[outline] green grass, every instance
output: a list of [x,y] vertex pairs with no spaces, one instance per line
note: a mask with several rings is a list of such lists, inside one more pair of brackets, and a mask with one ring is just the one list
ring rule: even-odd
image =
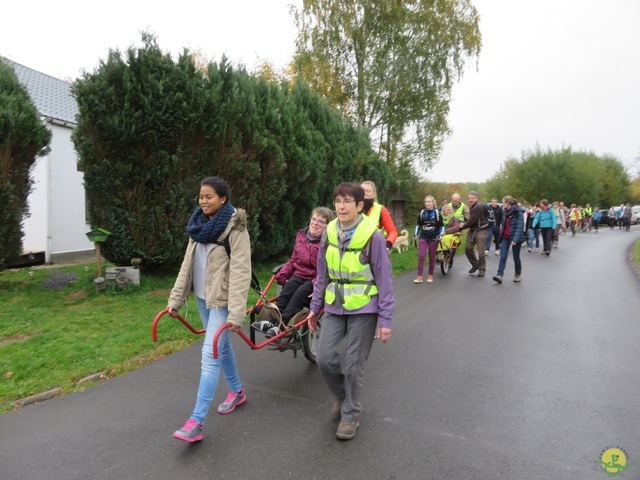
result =
[[[104,378],[112,377],[139,367],[187,346],[199,339],[175,320],[165,315],[158,326],[158,343],[151,340],[151,324],[156,314],[164,309],[177,272],[163,275],[141,275],[141,286],[119,290],[110,284],[105,292],[96,292],[93,281],[96,276],[96,263],[64,267],[9,270],[0,273],[0,307],[2,314],[0,325],[0,414],[17,408],[16,400],[61,386],[64,394],[85,388],[92,383],[77,384],[77,381],[95,373],[105,372]],[[408,253],[391,253],[394,275],[417,268],[417,250],[412,244]],[[45,288],[44,284],[63,272],[77,275],[77,279],[63,288],[57,289]],[[201,326],[195,301],[192,296],[180,313],[197,328]],[[266,286],[274,264],[265,267],[255,266],[256,274],[262,286]],[[249,305],[255,304],[257,294],[250,290]]]
[[640,265],[640,241],[637,241],[635,244],[635,251],[634,255],[635,259],[635,262]]

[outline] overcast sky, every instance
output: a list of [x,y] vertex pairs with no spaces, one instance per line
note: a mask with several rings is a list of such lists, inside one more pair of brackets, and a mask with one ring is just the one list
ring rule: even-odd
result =
[[[449,120],[453,133],[446,142],[438,163],[428,176],[435,181],[484,181],[497,172],[505,160],[536,147],[558,149],[565,145],[574,149],[615,156],[631,168],[640,153],[640,0],[471,0],[480,12],[483,47],[477,66],[471,65],[454,89]],[[174,3],[140,0],[114,0],[104,3],[71,0],[64,3],[35,0],[3,2],[0,35],[0,54],[18,63],[59,78],[74,79],[84,70],[93,71],[111,48],[123,50],[132,45],[140,45],[140,31],[147,29],[156,35],[161,48],[177,55],[184,48],[199,50],[210,60],[219,60],[224,53],[235,63],[243,63],[250,69],[262,60],[268,60],[277,67],[283,67],[292,57],[296,32],[288,7],[291,3],[299,5],[301,0],[243,0],[202,2],[198,0],[184,0]]]

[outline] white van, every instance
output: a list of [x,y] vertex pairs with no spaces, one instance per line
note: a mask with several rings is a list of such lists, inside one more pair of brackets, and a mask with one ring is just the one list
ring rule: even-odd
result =
[[636,224],[640,223],[640,205],[636,205],[632,207],[631,225],[632,224]]

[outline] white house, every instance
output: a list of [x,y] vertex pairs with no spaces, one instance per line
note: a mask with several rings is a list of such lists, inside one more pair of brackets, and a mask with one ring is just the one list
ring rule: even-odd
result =
[[95,251],[94,244],[87,239],[86,234],[90,230],[82,172],[77,169],[77,154],[71,140],[72,131],[76,124],[77,104],[71,93],[71,85],[66,82],[2,58],[14,71],[19,81],[27,90],[43,122],[52,133],[49,155],[38,159],[32,171],[34,182],[28,201],[30,216],[24,219],[23,252],[27,255],[32,254],[37,257],[42,257],[46,263],[58,263],[81,257],[87,257]]

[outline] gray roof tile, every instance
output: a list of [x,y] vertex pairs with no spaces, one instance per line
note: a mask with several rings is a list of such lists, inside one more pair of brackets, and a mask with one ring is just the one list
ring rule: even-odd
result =
[[30,96],[32,101],[40,115],[65,122],[75,124],[78,111],[77,103],[71,92],[71,85],[64,81],[50,76],[19,64],[3,57],[0,57],[1,60],[12,67],[20,83],[25,86]]

